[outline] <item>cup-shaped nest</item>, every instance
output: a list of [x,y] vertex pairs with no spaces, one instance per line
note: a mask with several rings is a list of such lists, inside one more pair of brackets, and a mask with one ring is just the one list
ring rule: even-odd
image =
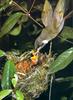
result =
[[27,53],[25,53],[24,57],[25,58],[16,63],[16,68],[18,77],[19,77],[16,87],[16,89],[18,89],[22,91],[25,97],[25,100],[33,100],[39,97],[41,93],[42,93],[46,90],[47,90],[50,80],[51,76],[50,78],[50,75],[48,75],[48,70],[49,72],[50,65],[54,58],[50,55],[39,53],[38,57],[38,61],[34,63],[33,62],[32,58],[31,60],[30,57],[31,59],[31,55],[29,52],[27,56]]

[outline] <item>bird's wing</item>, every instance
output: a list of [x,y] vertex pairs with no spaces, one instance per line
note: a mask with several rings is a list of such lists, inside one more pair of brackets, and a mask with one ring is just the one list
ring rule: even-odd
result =
[[42,13],[41,18],[42,22],[46,28],[46,26],[48,26],[52,25],[51,24],[53,12],[52,7],[49,1],[47,0],[45,0],[45,1]]
[[57,28],[58,33],[62,30],[64,23],[64,16],[65,8],[66,0],[59,0],[57,5],[54,11],[53,20],[54,26],[56,30]]

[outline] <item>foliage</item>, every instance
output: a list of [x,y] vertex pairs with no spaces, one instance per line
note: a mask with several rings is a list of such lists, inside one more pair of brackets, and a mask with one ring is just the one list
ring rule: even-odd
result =
[[[20,12],[13,14],[12,14],[4,24],[2,28],[1,29],[0,37],[1,37],[8,33],[14,26],[22,15],[22,13],[18,13]],[[15,21],[15,19],[16,19],[16,20]],[[17,31],[16,30],[16,32],[17,32]]]
[[61,55],[58,56],[56,60],[52,63],[49,70],[49,74],[51,74],[63,69],[72,61],[73,61],[73,48],[71,48],[69,49],[61,54]]
[[[55,74],[55,82],[53,82],[54,89],[54,92],[57,91],[57,88],[60,93],[58,96],[54,93],[52,97],[52,99],[57,100],[56,95],[57,97],[59,96],[58,100],[65,100],[69,99],[72,100],[73,98],[73,91],[70,90],[73,88],[73,67],[72,69],[73,63],[73,40],[72,42],[73,36],[73,28],[65,23],[65,26],[64,24],[66,16],[64,19],[65,5],[65,0],[57,0],[59,1],[56,7],[53,7],[52,1],[46,0],[2,0],[0,2],[0,60],[1,64],[0,68],[1,80],[0,86],[1,86],[0,96],[0,100],[5,98],[5,97],[9,95],[18,100],[23,100],[25,99],[25,95],[18,89],[16,89],[17,84],[18,80],[18,77],[15,66],[16,66],[16,63],[23,60],[26,52],[28,50],[27,55],[29,55],[29,50],[31,53],[31,50],[36,48],[41,45],[41,41],[43,41],[43,36],[48,40],[48,44],[49,46],[51,40],[52,42],[52,47],[46,46],[42,49],[39,51],[42,52],[45,54],[44,52],[48,52],[48,49],[50,49],[49,52],[50,56],[52,52],[54,62],[53,60],[49,67],[49,62],[48,65],[46,61],[46,63],[49,68],[48,73],[49,77],[50,76]],[[64,94],[62,92],[66,91],[67,90],[66,94]],[[68,86],[63,88],[63,85]],[[60,89],[60,85],[63,89],[62,90]],[[35,45],[34,46],[34,41],[37,44]],[[29,87],[26,89],[31,88],[32,90],[32,87]],[[59,13],[60,9],[62,13]],[[32,81],[30,86],[33,84]],[[8,48],[6,50],[6,47],[10,47]],[[56,84],[58,84],[58,85],[56,88]],[[53,9],[53,8],[55,8],[54,12]],[[41,75],[43,75],[42,73],[41,71]],[[41,80],[39,78],[39,77],[37,79]],[[68,90],[72,92],[68,92]],[[49,57],[51,57],[47,55],[49,54],[46,55]],[[44,86],[43,84],[42,88]],[[41,87],[40,91],[42,89]],[[55,2],[54,3],[56,6]],[[36,37],[39,36],[38,38]],[[16,52],[18,51],[19,53]],[[56,55],[55,57],[53,56]],[[68,94],[69,93],[69,95],[66,95]],[[41,14],[41,18],[40,16]],[[48,37],[47,35],[48,33]]]
[[5,65],[4,68],[3,74],[2,81],[1,85],[3,89],[9,89],[11,87],[10,84],[10,80],[14,75],[15,71],[15,67],[13,62],[9,60],[8,60]]
[[19,100],[24,100],[24,95],[22,94],[23,93],[17,90],[16,93],[16,99]]
[[0,92],[0,100],[1,100],[11,93],[13,91],[11,90],[3,90],[1,91]]
[[5,52],[1,50],[0,51],[0,57],[5,56]]
[[73,33],[72,35],[73,31],[73,28],[66,26],[65,27],[61,34],[59,35],[62,37],[61,40],[62,42],[68,39],[73,39]]

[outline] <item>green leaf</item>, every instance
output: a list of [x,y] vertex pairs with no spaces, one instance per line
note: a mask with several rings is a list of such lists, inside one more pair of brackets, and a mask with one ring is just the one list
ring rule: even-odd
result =
[[0,3],[0,12],[4,10],[9,6],[12,4],[12,0],[1,0]]
[[69,82],[73,83],[73,76],[71,76],[64,78],[65,77],[57,78],[54,80],[57,82],[67,82],[71,83]]
[[0,50],[0,57],[7,55],[6,54],[4,51]]
[[68,100],[67,97],[62,97],[61,100]]
[[28,32],[29,35],[35,35],[36,34],[37,35],[39,31],[40,34],[41,30],[38,30],[37,26],[33,24],[32,29],[30,28]]
[[18,21],[19,19],[22,15],[22,13],[21,12],[17,12],[17,13],[12,14],[6,21],[1,29],[0,36],[0,38],[5,35],[9,32],[10,32],[10,31]]
[[62,97],[61,100],[68,100],[67,97]]
[[28,17],[29,16],[26,15],[22,16],[22,17],[20,21],[20,23],[24,23],[28,21]]
[[69,62],[70,64],[72,60],[73,62],[73,48],[69,48],[69,49],[63,52],[62,54],[58,56],[56,60],[52,63],[49,70],[49,74],[52,74],[61,70],[68,66]]
[[11,93],[13,91],[9,89],[8,90],[4,90],[0,91],[0,100],[1,100]]
[[3,75],[1,83],[2,88],[5,89],[9,89],[11,87],[11,83],[10,82],[13,77],[15,73],[15,66],[13,62],[14,61],[8,60],[5,65],[4,68]]
[[36,9],[40,11],[42,11],[43,7],[43,4],[40,3],[39,5],[35,5],[34,9],[35,7],[35,11]]
[[16,92],[16,99],[19,100],[24,100],[24,96],[22,92],[18,90]]
[[69,39],[73,39],[73,28],[67,26],[66,25],[60,35],[62,37],[61,40],[62,41]]
[[14,78],[12,78],[12,83],[14,87],[16,86],[18,79],[18,78],[17,74],[14,74]]
[[19,35],[21,31],[21,25],[19,25],[19,26],[14,28],[9,34],[15,36]]
[[57,78],[54,80],[59,83],[65,82],[63,83],[69,83],[69,86],[66,88],[73,88],[73,76],[68,76],[70,77],[67,77],[63,78],[65,77]]
[[21,2],[20,1],[20,6],[25,10],[27,11],[27,6],[28,6],[26,1],[24,0]]

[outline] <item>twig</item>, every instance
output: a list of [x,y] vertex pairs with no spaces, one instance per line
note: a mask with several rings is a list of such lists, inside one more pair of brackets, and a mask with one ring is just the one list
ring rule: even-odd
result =
[[28,10],[24,9],[14,1],[13,0],[13,4],[16,6],[22,11],[31,19],[42,28],[44,27],[39,23],[29,14]]
[[16,6],[22,11],[26,13],[28,12],[28,10],[24,8],[24,9],[14,1],[11,3],[14,4]]
[[[63,39],[64,40],[69,43],[73,45],[73,42],[69,41],[71,40]],[[63,37],[59,36],[57,37],[61,39]]]
[[51,77],[50,85],[49,96],[49,100],[51,100],[51,98],[52,88],[53,78],[53,74]]
[[73,13],[73,9],[70,13],[67,13],[69,14],[65,16],[64,19],[65,20],[69,18],[70,18]]
[[34,5],[36,0],[34,0],[29,11],[29,13],[30,13]]
[[52,46],[52,42],[51,40],[50,45],[49,53],[51,56]]

